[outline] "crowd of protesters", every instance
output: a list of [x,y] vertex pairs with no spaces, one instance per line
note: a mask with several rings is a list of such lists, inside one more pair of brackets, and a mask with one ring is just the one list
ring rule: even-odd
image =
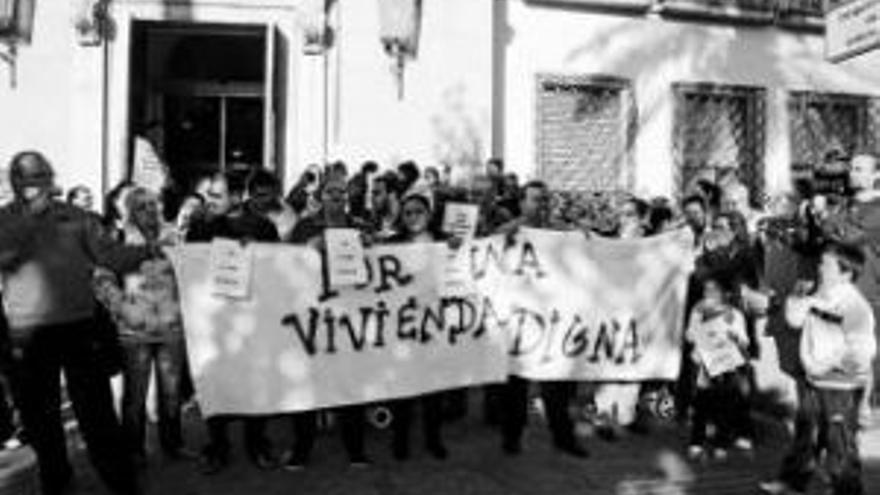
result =
[[[184,242],[207,242],[217,238],[306,245],[324,251],[324,230],[339,227],[360,229],[365,243],[459,242],[441,228],[446,203],[469,203],[479,206],[477,235],[513,235],[522,227],[582,232],[586,235],[632,239],[689,227],[698,255],[688,292],[681,375],[677,383],[540,382],[539,396],[555,448],[580,459],[590,455],[575,433],[570,407],[582,390],[597,413],[591,417],[605,439],[647,432],[653,410],[646,398],[674,394],[677,417],[691,428],[685,452],[692,459],[725,459],[731,449],[751,451],[754,441],[750,415],[756,383],[751,363],[761,356],[762,333],[775,341],[782,368],[798,385],[795,439],[778,479],[761,485],[770,494],[802,491],[821,458],[825,460],[835,494],[862,494],[855,434],[869,416],[876,349],[874,315],[880,308],[880,265],[871,244],[880,241],[880,194],[874,194],[878,162],[867,154],[851,159],[831,154],[828,161],[843,164],[798,181],[793,192],[760,203],[730,169],[720,171],[716,180],[696,180],[678,205],[666,198],[640,198],[629,194],[568,193],[552,191],[543,181],[521,181],[496,158],[462,182],[450,179],[450,171],[405,162],[389,170],[367,161],[353,174],[344,162],[310,166],[285,195],[276,174],[257,168],[240,168],[199,178],[186,191],[171,184],[159,192],[125,181],[106,194],[103,217],[92,211],[93,195],[83,185],[71,188],[62,202],[49,161],[36,151],[15,155],[8,169],[15,199],[0,211],[0,268],[4,311],[3,384],[11,401],[0,401],[0,434],[32,444],[39,458],[44,494],[61,494],[71,479],[60,415],[60,371],[95,466],[110,488],[121,494],[139,493],[136,465],[146,460],[146,406],[150,376],[155,368],[160,448],[174,460],[195,456],[184,444],[181,408],[196,395],[189,373],[175,275],[161,248]],[[284,450],[267,435],[267,417],[206,417],[208,441],[198,455],[204,473],[221,471],[230,461],[229,423],[243,421],[246,453],[258,468],[298,470],[307,466],[324,410],[290,415],[295,444]],[[400,461],[410,457],[410,430],[414,409],[422,409],[425,448],[435,459],[450,456],[442,437],[443,423],[467,413],[467,393],[448,391],[390,402],[392,455]],[[483,387],[483,420],[500,428],[502,451],[518,456],[530,406],[529,381],[511,376],[507,383]],[[333,410],[352,466],[370,464],[365,441],[368,405],[353,405]],[[732,345],[740,352],[740,364],[718,375],[704,362],[706,345]],[[115,414],[108,378],[122,373],[121,420]],[[23,432],[17,434],[8,403],[19,410]]]

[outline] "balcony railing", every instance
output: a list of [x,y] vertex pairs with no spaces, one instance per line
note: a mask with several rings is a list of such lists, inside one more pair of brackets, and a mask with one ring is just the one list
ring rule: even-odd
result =
[[666,17],[719,22],[727,22],[757,25],[770,25],[775,24],[781,27],[802,30],[821,31],[824,27],[823,0],[524,0],[528,3],[550,5],[564,8],[587,9],[616,12],[628,12],[634,14],[645,14],[653,10]]
[[809,16],[822,17],[824,16],[823,7],[823,0],[777,0],[777,9],[782,13],[786,13]]
[[777,24],[783,27],[816,31],[820,31],[824,29],[824,19],[823,0],[777,0]]
[[784,27],[818,29],[822,28],[823,10],[823,0],[657,0],[662,14],[674,17],[721,20],[757,24],[769,24],[776,23]]
[[683,18],[718,20],[732,20],[752,24],[771,24],[775,18],[774,2],[763,0],[660,0],[660,12],[664,15]]
[[659,3],[671,5],[680,4],[691,4],[710,9],[722,9],[754,11],[771,11],[790,12],[807,15],[814,15],[821,16],[823,13],[823,0],[660,0]]

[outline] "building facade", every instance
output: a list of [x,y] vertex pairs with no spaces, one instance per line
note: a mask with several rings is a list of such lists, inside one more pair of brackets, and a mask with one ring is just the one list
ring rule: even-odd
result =
[[[41,149],[56,165],[62,185],[85,184],[104,191],[132,172],[136,136],[148,137],[180,180],[237,163],[262,164],[278,172],[289,186],[308,164],[340,159],[354,165],[371,158],[386,166],[410,158],[423,165],[467,167],[499,155],[522,177],[543,177],[558,189],[622,189],[648,195],[679,195],[693,178],[734,166],[757,200],[770,192],[790,189],[792,177],[818,163],[829,150],[876,151],[880,108],[880,54],[871,53],[837,64],[825,61],[820,0],[72,0],[68,1],[0,0],[0,53],[0,164],[22,149]],[[4,5],[16,5],[19,18],[34,4],[29,37],[3,28]]]

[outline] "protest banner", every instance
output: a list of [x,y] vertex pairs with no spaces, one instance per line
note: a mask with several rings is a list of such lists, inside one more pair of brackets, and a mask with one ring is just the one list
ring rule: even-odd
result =
[[147,138],[137,135],[134,139],[134,146],[132,176],[132,181],[136,184],[156,193],[160,192],[166,181],[166,173],[165,166],[152,143]]
[[674,379],[678,375],[684,293],[692,259],[690,237],[675,233],[634,241],[585,240],[582,234],[526,230],[511,244],[499,236],[467,243],[456,258],[468,266],[469,290],[451,297],[443,294],[448,247],[441,243],[375,247],[364,251],[368,283],[350,287],[332,287],[323,279],[319,252],[304,247],[256,245],[254,249],[252,297],[245,301],[216,297],[204,289],[208,281],[205,245],[186,245],[175,255],[191,365],[204,414],[222,413],[263,414],[371,402],[464,386],[503,381],[510,373],[537,380],[618,380]]
[[581,232],[550,232],[524,229],[516,244],[521,249],[519,266],[502,282],[503,289],[493,296],[494,305],[511,308],[505,326],[510,339],[511,373],[537,380],[639,381],[653,379],[673,379],[678,376],[687,279],[693,264],[692,238],[686,230],[644,239],[624,240],[595,238],[585,241]]
[[501,333],[480,332],[469,320],[471,307],[462,299],[441,299],[436,296],[438,261],[448,247],[442,244],[382,246],[367,250],[367,284],[333,289],[322,278],[320,253],[308,247],[255,244],[250,299],[233,299],[214,296],[209,289],[208,245],[181,246],[173,258],[178,276],[190,364],[203,414],[261,414],[307,410],[414,395],[429,391],[505,380],[506,376],[506,343]]

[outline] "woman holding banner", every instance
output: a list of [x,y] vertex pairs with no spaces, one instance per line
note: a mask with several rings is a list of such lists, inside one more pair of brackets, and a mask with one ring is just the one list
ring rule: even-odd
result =
[[[393,401],[390,406],[393,414],[392,430],[393,434],[392,453],[397,460],[405,460],[409,458],[409,431],[414,407],[417,401],[421,404],[426,448],[436,459],[444,459],[449,455],[441,439],[441,428],[443,416],[444,392],[433,392],[418,397]],[[428,243],[438,241],[440,236],[429,228],[433,207],[432,193],[428,190],[415,189],[402,200],[401,214],[397,233],[388,238],[387,243]]]

